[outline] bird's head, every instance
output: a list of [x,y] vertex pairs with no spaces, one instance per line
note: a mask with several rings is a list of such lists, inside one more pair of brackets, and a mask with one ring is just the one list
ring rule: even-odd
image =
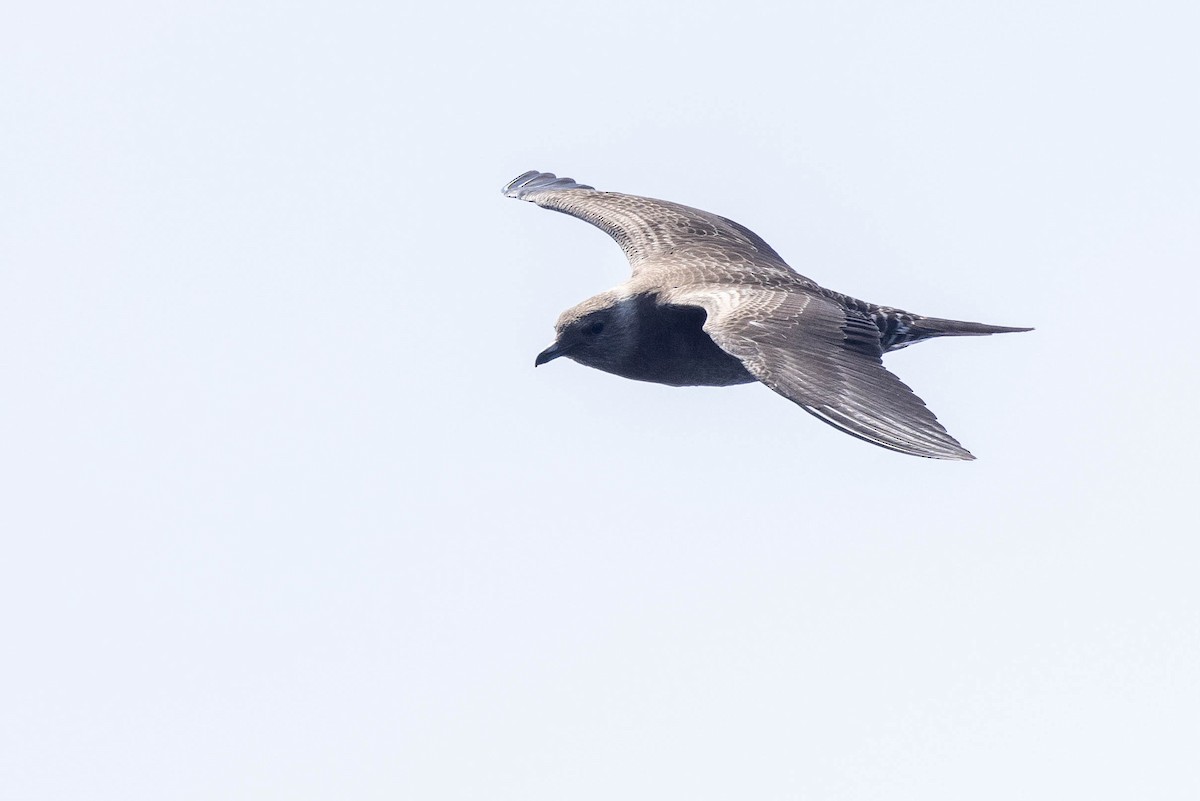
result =
[[539,366],[562,355],[585,365],[610,372],[627,357],[635,338],[634,298],[623,297],[611,292],[595,296],[563,312],[556,324],[556,337],[554,343],[537,355],[534,365]]

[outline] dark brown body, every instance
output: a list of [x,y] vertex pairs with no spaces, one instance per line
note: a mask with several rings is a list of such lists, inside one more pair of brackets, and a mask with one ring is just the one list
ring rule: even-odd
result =
[[745,367],[743,362],[720,348],[703,329],[708,314],[700,308],[658,304],[656,296],[641,295],[623,301],[631,307],[624,317],[628,327],[628,348],[615,351],[607,349],[602,353],[583,347],[568,352],[568,358],[590,367],[631,379],[674,386],[727,386],[758,381]]

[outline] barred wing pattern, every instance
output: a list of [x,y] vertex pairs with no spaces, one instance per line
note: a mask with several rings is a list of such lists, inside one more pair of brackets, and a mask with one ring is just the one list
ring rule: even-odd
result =
[[709,316],[703,328],[721,349],[738,358],[757,379],[825,422],[865,441],[903,453],[937,459],[970,460],[975,458],[948,434],[917,394],[882,366],[879,330],[871,319],[848,312],[829,300],[811,293],[742,286],[683,287],[663,294],[666,302],[703,308]]
[[793,281],[799,278],[764,240],[744,226],[718,215],[671,202],[612,192],[604,192],[549,173],[531,171],[521,175],[504,187],[505,196],[522,200],[584,220],[609,234],[626,254],[635,275],[669,258],[672,264],[692,263],[697,271],[707,266],[728,271],[742,269],[784,276]]

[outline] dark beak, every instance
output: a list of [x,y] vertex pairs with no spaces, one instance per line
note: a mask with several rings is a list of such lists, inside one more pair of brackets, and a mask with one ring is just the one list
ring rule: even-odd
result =
[[570,347],[564,347],[556,342],[538,354],[535,360],[535,367],[546,363],[566,354]]

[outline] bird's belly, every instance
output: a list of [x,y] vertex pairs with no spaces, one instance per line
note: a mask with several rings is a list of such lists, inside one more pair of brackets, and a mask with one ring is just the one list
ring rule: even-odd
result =
[[732,364],[708,360],[700,362],[693,361],[665,364],[651,376],[638,379],[673,386],[727,386],[752,382],[758,380],[747,371],[743,365],[735,359]]
[[637,308],[636,323],[622,346],[597,353],[581,350],[568,357],[594,368],[630,379],[674,386],[724,386],[747,383],[757,380],[738,359],[720,348],[702,328],[707,316],[702,309],[694,307],[659,305],[652,297],[645,297]]
[[630,379],[658,383],[673,386],[724,386],[748,383],[757,380],[744,366],[741,361],[722,350],[704,332],[698,332],[698,336],[675,336],[667,340],[655,339],[634,350],[630,358],[620,365],[614,372]]

